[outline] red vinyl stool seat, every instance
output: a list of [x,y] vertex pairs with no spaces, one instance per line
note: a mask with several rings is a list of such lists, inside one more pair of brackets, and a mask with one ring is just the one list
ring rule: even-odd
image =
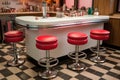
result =
[[94,57],[90,59],[91,61],[96,62],[103,62],[106,60],[98,54],[101,52],[105,52],[106,49],[104,47],[100,47],[100,41],[103,40],[108,40],[109,38],[109,36],[110,32],[106,30],[100,29],[94,29],[90,31],[90,37],[95,40],[97,40],[97,47],[92,47],[91,50],[92,51],[95,53],[97,53],[97,56]]
[[16,42],[19,42],[23,40],[24,38],[23,32],[19,31],[15,30],[17,31],[9,31],[4,34],[4,38],[6,42],[14,43],[13,44],[13,51],[14,59],[7,62],[7,65],[12,66],[20,66],[21,65],[26,61],[22,58],[20,58],[17,52]]
[[36,39],[37,44],[38,43],[45,44],[51,44],[57,42],[57,38],[53,36],[49,35],[45,35],[43,36],[38,36]]
[[108,40],[110,32],[106,30],[103,30],[100,29],[96,30],[91,30],[90,32],[90,36],[92,39],[99,40]]
[[[49,68],[55,66],[58,64],[58,59],[51,57],[50,56],[49,50],[51,50],[57,48],[58,44],[57,38],[55,36],[49,35],[44,35],[36,37],[36,47],[41,50],[46,50],[46,57],[40,59],[38,63],[40,63],[38,64],[44,67],[46,67],[46,71],[42,72],[44,73],[39,73],[39,76],[45,79],[49,79],[53,78],[57,76],[57,72],[59,71],[54,70],[56,71],[53,71]],[[52,63],[54,64],[51,64]]]
[[52,44],[45,45],[43,44],[36,43],[36,47],[39,49],[44,50],[50,50],[56,48],[58,44],[57,45],[57,41],[56,43]]
[[57,43],[57,38],[53,36],[47,35],[43,35],[45,36],[38,36],[36,39],[36,46],[38,49],[45,50],[50,50],[56,48],[58,44]]
[[19,42],[23,40],[25,38],[23,37],[12,37],[14,38],[5,37],[5,41],[8,42]]
[[4,36],[6,42],[19,42],[23,40],[24,39],[23,34],[21,31],[9,31],[5,33]]
[[87,39],[83,40],[78,40],[68,39],[68,43],[75,45],[83,45],[87,43],[89,41]]
[[101,29],[94,29],[90,31],[90,34],[103,35],[109,35],[111,33],[109,31]]
[[70,56],[70,58],[75,60],[75,63],[68,65],[69,68],[73,70],[81,70],[85,69],[85,65],[81,63],[79,63],[80,58],[86,58],[87,57],[86,53],[82,52],[79,51],[79,45],[83,45],[87,43],[88,41],[87,37],[89,37],[85,34],[80,32],[72,32],[68,33],[67,37],[68,37],[67,41],[69,41],[67,42],[73,45],[75,45],[75,51],[74,52],[70,52],[68,55],[69,58]]
[[5,33],[5,36],[8,37],[12,38],[13,37],[19,37],[23,35],[23,32],[19,31],[9,31]]

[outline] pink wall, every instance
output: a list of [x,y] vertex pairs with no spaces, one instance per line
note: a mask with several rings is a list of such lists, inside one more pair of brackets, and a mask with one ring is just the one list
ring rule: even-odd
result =
[[[79,0],[79,5],[78,3],[80,9],[82,6],[83,6],[87,7],[85,8],[92,7],[92,0]],[[72,5],[74,5],[74,0],[66,0],[65,2],[68,8],[71,8]]]
[[92,7],[92,0],[79,0],[79,8],[82,8],[80,7],[85,6],[86,8],[91,7]]
[[65,2],[67,7],[69,8],[73,7],[71,6],[74,5],[74,0],[66,0]]

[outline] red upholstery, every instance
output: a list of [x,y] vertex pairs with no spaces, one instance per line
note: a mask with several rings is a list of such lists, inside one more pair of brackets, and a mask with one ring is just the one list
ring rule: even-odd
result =
[[109,35],[111,33],[109,31],[100,29],[94,29],[96,30],[92,30],[91,29],[90,34],[103,35]]
[[46,44],[48,44],[51,43],[49,44],[57,42],[57,38],[53,36],[49,35],[42,35],[44,36],[39,36],[36,38],[36,42]]
[[68,33],[68,37],[69,39],[82,40],[87,39],[87,35],[83,33],[79,32],[70,32],[72,33]]
[[90,36],[92,39],[99,40],[107,40],[109,37],[110,32],[106,30],[99,29],[97,30],[91,30],[90,32]]
[[36,37],[36,46],[38,49],[47,50],[55,49],[57,47],[58,43],[57,42],[57,38],[53,36],[49,35],[44,35]]
[[109,37],[109,35],[101,35],[103,36],[98,35],[90,34],[90,36],[92,39],[101,40],[107,40]]
[[23,37],[15,37],[11,38],[5,37],[5,41],[8,42],[19,42],[23,40],[25,38]]
[[68,33],[68,40],[67,38],[68,43],[75,45],[82,45],[87,43],[88,42],[87,37],[87,35],[83,33],[79,32],[70,32],[72,33]]
[[19,31],[9,31],[4,34],[6,36],[4,37],[6,42],[19,42],[23,40],[24,39],[23,34],[23,32]]
[[57,43],[47,44],[42,44],[36,43],[36,47],[39,49],[44,50],[48,50],[55,49],[57,47],[58,43],[56,42]]
[[16,37],[23,36],[23,32],[19,31],[9,31],[5,33],[5,37],[11,37],[9,38],[13,37]]
[[82,45],[87,43],[89,41],[87,39],[83,40],[78,40],[68,39],[68,41],[67,39],[68,43],[75,45]]

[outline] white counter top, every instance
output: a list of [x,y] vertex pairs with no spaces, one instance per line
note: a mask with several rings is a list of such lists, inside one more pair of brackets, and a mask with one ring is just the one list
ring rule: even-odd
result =
[[45,18],[33,16],[24,16],[16,17],[16,22],[21,25],[26,26],[27,25],[36,27],[40,26],[38,27],[43,27],[46,26],[44,27],[49,26],[49,27],[52,26],[50,27],[57,26],[61,26],[65,25],[78,24],[83,23],[94,22],[98,22],[105,21],[109,20],[109,16],[97,16],[89,15],[85,15],[85,16],[71,17],[61,17],[63,18],[51,17]]

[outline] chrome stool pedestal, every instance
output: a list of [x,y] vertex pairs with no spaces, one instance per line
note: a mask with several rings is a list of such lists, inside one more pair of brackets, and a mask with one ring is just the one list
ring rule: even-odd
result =
[[82,52],[79,52],[79,46],[77,44],[75,47],[75,52],[71,52],[68,54],[68,58],[69,57],[74,60],[75,60],[75,63],[68,65],[68,69],[69,68],[73,70],[83,70],[87,67],[82,63],[80,63],[80,59],[83,59],[87,57],[86,53]]
[[[105,62],[105,58],[99,55],[102,51],[103,53],[103,50],[100,50],[100,40],[97,40],[97,50],[95,51],[96,55],[95,57],[90,58],[90,60],[97,63],[101,63]],[[104,51],[106,50],[104,49],[103,47]]]
[[6,65],[11,66],[19,66],[23,64],[24,64],[25,60],[25,59],[19,57],[19,55],[18,55],[16,50],[17,48],[16,47],[16,43],[13,43],[13,56],[14,58],[6,63],[8,64]]
[[51,67],[56,66],[58,63],[59,62],[58,59],[50,57],[50,55],[49,50],[46,50],[46,57],[42,58],[39,60],[38,64],[44,67],[46,67],[46,69],[43,73],[39,72],[39,76],[40,76],[45,79],[49,79],[53,78],[57,76],[58,70],[52,70]]

